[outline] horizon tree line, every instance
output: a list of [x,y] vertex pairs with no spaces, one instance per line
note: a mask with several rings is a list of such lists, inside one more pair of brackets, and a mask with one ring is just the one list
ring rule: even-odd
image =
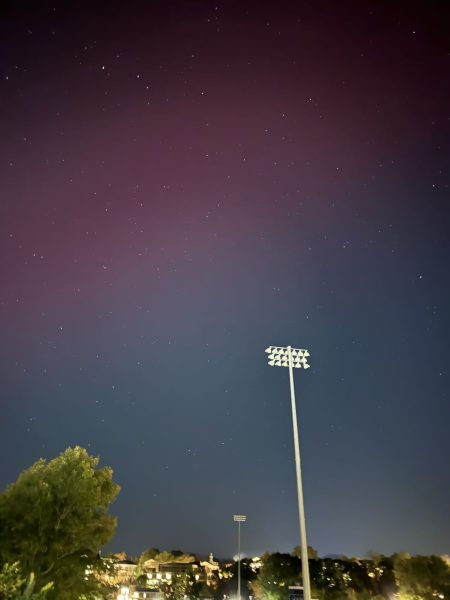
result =
[[[84,448],[76,447],[67,449],[51,461],[39,460],[21,474],[0,496],[0,600],[92,600],[113,598],[117,588],[115,561],[101,556],[101,549],[113,538],[118,519],[110,515],[109,508],[121,489],[113,480],[112,468],[99,468],[99,458],[90,456]],[[450,600],[450,559],[445,556],[375,555],[368,559],[348,558],[320,558],[312,547],[308,551],[313,598],[322,600]],[[298,547],[291,553],[266,553],[261,558],[261,566],[258,570],[249,558],[241,561],[243,591],[259,600],[289,600],[289,586],[301,585],[301,553]],[[212,598],[219,600],[235,594],[236,562],[222,565],[221,573],[207,584],[197,581],[188,571],[178,575],[161,590],[166,600],[182,600],[186,598]],[[141,554],[137,562],[136,583],[151,589],[142,566],[150,558],[161,562],[196,562],[195,554],[151,548]]]

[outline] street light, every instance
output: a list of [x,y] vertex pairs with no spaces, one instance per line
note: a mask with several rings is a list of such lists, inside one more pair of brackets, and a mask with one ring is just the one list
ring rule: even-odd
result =
[[240,529],[241,523],[246,521],[247,517],[243,515],[233,515],[233,517],[234,521],[238,523],[238,589],[237,600],[241,600],[241,584],[240,563],[240,555],[241,557],[240,548]]
[[289,368],[289,373],[292,413],[297,486],[299,518],[301,546],[301,557],[304,600],[311,600],[311,595],[307,544],[303,492],[302,484],[299,439],[293,373],[293,368],[302,368],[306,369],[311,368],[307,361],[310,355],[308,351],[304,349],[297,349],[290,346],[283,347],[269,346],[265,351],[268,355],[268,364],[271,366],[280,366]]

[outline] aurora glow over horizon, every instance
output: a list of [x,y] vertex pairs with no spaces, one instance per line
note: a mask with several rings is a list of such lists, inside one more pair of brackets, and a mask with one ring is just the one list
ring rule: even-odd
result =
[[0,13],[0,177],[2,274],[0,320],[4,340],[1,351],[1,489],[41,456],[51,458],[71,444],[84,446],[112,468],[123,490],[112,511],[120,517],[112,549],[136,553],[149,546],[231,556],[235,545],[232,514],[247,514],[241,549],[245,552],[289,551],[298,544],[294,466],[287,372],[266,367],[265,347],[275,344],[309,348],[311,369],[296,374],[309,543],[323,553],[407,552],[448,553],[450,474],[448,467],[449,377],[449,91],[448,11],[379,3],[190,1],[163,3],[55,3],[9,2]]

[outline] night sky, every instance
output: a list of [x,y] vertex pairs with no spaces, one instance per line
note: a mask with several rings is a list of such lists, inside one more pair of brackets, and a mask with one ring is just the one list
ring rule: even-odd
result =
[[268,367],[264,349],[271,344],[308,348],[312,369],[295,371],[309,543],[322,554],[364,555],[369,552],[449,553],[450,509],[449,428],[450,250],[450,71],[449,15],[435,3],[186,1],[110,2],[3,2],[0,11],[0,108],[1,382],[0,481],[1,489],[40,457],[52,458],[71,445],[82,445],[112,468],[122,491],[111,511],[120,518],[116,536],[107,549],[136,554],[151,546],[231,557],[236,551],[235,512],[249,515],[242,531],[242,550],[248,554],[290,550],[299,543],[288,370]]

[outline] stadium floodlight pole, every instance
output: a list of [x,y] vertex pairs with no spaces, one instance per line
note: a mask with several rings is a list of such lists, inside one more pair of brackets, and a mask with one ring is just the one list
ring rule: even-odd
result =
[[311,592],[309,570],[304,505],[302,481],[298,427],[293,372],[293,368],[302,368],[306,369],[310,367],[306,360],[310,355],[308,350],[292,348],[291,346],[283,347],[270,346],[264,351],[269,354],[268,361],[270,366],[280,366],[289,368],[289,374],[292,412],[294,444],[297,485],[298,502],[301,548],[301,558],[303,585],[303,594],[304,600],[311,600]]
[[240,562],[241,558],[240,543],[240,529],[241,523],[246,521],[247,517],[244,515],[233,515],[233,517],[234,521],[238,523],[238,587],[237,600],[241,600],[241,583]]

